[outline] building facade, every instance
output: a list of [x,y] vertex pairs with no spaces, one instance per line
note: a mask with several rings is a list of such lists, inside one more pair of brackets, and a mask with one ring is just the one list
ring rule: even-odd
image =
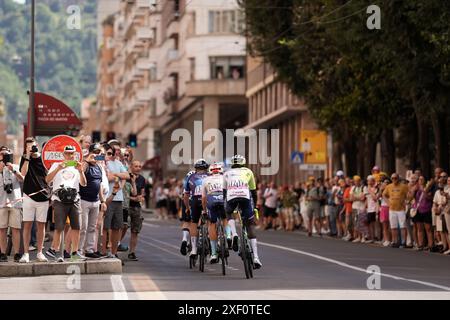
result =
[[[84,132],[100,131],[104,140],[109,132],[114,132],[117,138],[127,141],[129,134],[137,134],[138,146],[135,152],[138,159],[145,160],[157,159],[165,176],[170,175],[182,176],[192,164],[173,161],[172,152],[178,141],[172,141],[175,129],[186,129],[189,134],[194,135],[194,121],[201,121],[202,132],[212,128],[221,130],[244,127],[248,122],[247,100],[245,96],[246,60],[246,40],[241,34],[244,24],[243,16],[235,0],[174,0],[162,1],[140,0],[121,1],[119,11],[105,19],[102,24],[103,40],[98,55],[97,86],[97,101],[89,109],[89,117]],[[193,149],[199,144],[192,139],[190,143]],[[191,153],[190,162],[200,155]]]
[[250,165],[256,176],[259,181],[268,182],[272,181],[279,185],[290,184],[306,180],[309,175],[322,176],[326,173],[320,170],[302,169],[298,163],[293,163],[292,158],[292,153],[302,149],[301,145],[300,136],[302,130],[316,130],[317,126],[311,117],[303,100],[292,94],[285,84],[277,81],[276,75],[271,66],[259,58],[254,58],[249,56],[247,62],[247,88],[246,95],[249,102],[249,123],[244,129],[253,129],[257,131],[262,128],[270,131],[277,129],[279,134],[276,142],[269,139],[267,149],[270,151],[273,143],[277,144],[278,157],[272,156],[272,162],[276,158],[279,160],[278,173],[270,175],[261,175],[262,168],[268,166],[261,163]]

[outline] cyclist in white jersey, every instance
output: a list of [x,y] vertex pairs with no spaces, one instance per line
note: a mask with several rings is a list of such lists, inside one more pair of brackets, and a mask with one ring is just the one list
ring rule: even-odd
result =
[[[211,247],[211,252],[210,263],[213,264],[219,262],[217,251],[217,238],[218,240],[216,225],[218,218],[222,219],[225,229],[227,229],[227,217],[225,213],[223,192],[224,188],[223,173],[223,163],[213,163],[209,169],[210,176],[206,177],[203,181],[202,188],[202,202],[203,212],[208,213],[210,221],[209,226],[209,236]],[[229,238],[231,241],[231,234]]]
[[[240,155],[236,155],[231,158],[232,169],[228,171],[224,174],[224,189],[226,200],[225,205],[226,213],[230,216],[239,204],[239,206],[242,212],[242,219],[248,230],[248,234],[254,255],[254,264],[257,269],[262,267],[262,263],[260,261],[258,256],[257,243],[254,227],[255,223],[254,218],[254,203],[257,203],[257,196],[255,179],[252,171],[245,167],[246,159]],[[229,222],[233,235],[233,250],[238,252],[238,245],[239,239],[236,230],[234,220],[230,219]]]

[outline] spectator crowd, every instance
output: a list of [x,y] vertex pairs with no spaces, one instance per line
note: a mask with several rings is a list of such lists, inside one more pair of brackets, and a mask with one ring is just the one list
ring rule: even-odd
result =
[[[40,262],[46,262],[51,258],[57,261],[111,258],[119,258],[118,251],[128,251],[128,260],[137,261],[136,250],[139,234],[143,225],[142,208],[148,206],[151,187],[151,179],[142,177],[142,163],[133,158],[133,152],[130,147],[124,146],[117,140],[101,143],[92,143],[90,136],[82,136],[79,143],[83,153],[83,161],[75,159],[76,146],[67,144],[62,152],[64,160],[54,163],[48,171],[42,161],[40,147],[34,138],[27,138],[19,164],[14,164],[13,152],[6,147],[0,148],[0,262],[8,262],[8,256],[13,254],[14,262],[30,263],[30,251],[37,251],[36,260]],[[122,242],[130,229],[129,247]],[[47,250],[44,249],[44,242],[48,242]]]
[[259,222],[258,228],[265,230],[283,230],[287,231],[302,230],[310,236],[314,234],[318,236],[326,235],[355,243],[376,243],[385,247],[402,248],[412,248],[419,251],[423,250],[450,255],[450,239],[448,230],[450,229],[450,177],[440,168],[436,168],[432,178],[428,179],[418,170],[409,173],[407,178],[401,178],[396,172],[389,176],[381,171],[379,167],[374,167],[371,174],[364,179],[360,176],[346,177],[343,171],[338,171],[333,178],[327,179],[310,177],[307,182],[292,185],[276,186],[274,182],[267,183],[263,182],[258,185],[258,201],[257,206],[263,217]]

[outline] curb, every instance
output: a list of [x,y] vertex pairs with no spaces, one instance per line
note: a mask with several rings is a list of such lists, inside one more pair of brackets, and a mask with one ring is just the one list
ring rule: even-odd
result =
[[60,263],[56,262],[42,263],[36,262],[25,264],[17,263],[13,262],[0,264],[0,277],[26,277],[50,275],[64,275],[77,273],[80,274],[97,274],[122,273],[122,264],[120,259],[104,259],[102,260],[94,260],[78,262],[64,262]]

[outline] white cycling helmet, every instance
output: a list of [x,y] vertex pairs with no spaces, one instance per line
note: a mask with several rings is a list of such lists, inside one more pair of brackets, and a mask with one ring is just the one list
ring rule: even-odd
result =
[[219,162],[214,162],[216,163],[211,164],[209,168],[209,172],[212,174],[222,174],[224,172],[223,163]]
[[234,165],[244,165],[246,164],[246,160],[244,156],[240,155],[234,155],[231,159],[231,164]]

